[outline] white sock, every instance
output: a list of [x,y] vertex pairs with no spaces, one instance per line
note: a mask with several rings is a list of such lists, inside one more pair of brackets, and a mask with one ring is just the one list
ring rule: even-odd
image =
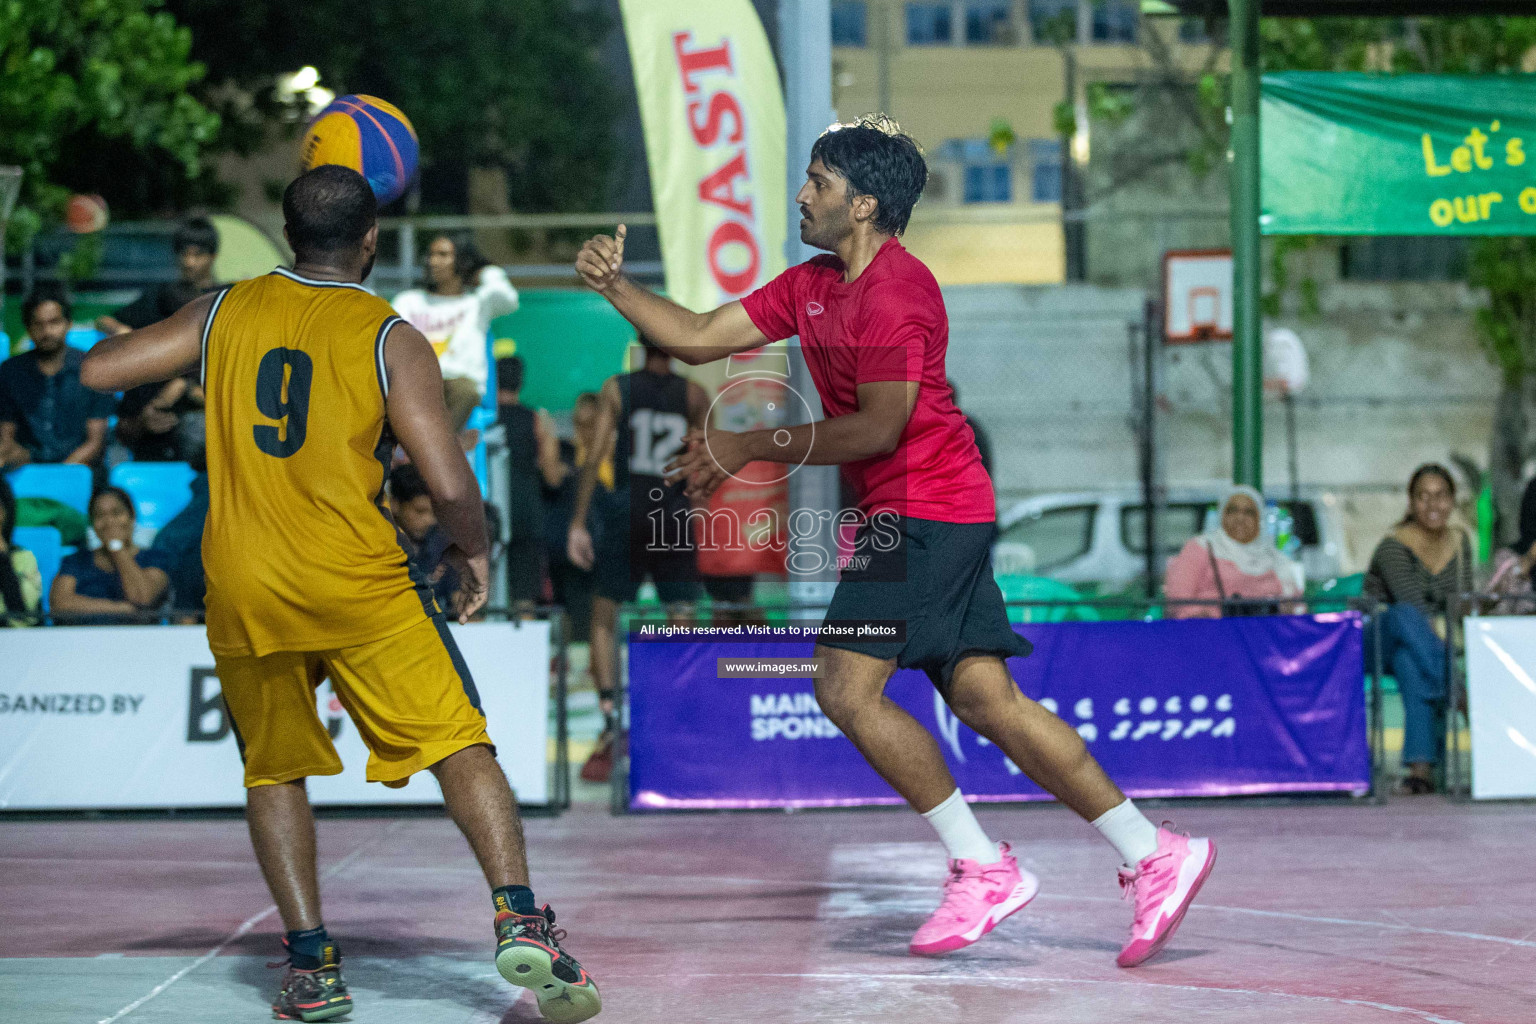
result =
[[940,804],[922,815],[934,828],[946,848],[951,859],[968,859],[987,865],[999,862],[1001,858],[997,845],[983,831],[958,787],[953,793]]
[[1122,857],[1126,866],[1134,867],[1142,860],[1156,852],[1158,843],[1157,829],[1133,804],[1131,800],[1127,799],[1092,822],[1093,826],[1115,847]]

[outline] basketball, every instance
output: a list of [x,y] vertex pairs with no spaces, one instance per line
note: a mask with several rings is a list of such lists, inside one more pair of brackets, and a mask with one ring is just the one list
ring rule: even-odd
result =
[[381,206],[390,203],[404,194],[414,178],[418,160],[418,144],[414,128],[404,113],[388,102],[368,95],[346,95],[333,101],[320,112],[308,127],[302,145],[302,168],[305,172],[319,165],[336,164],[358,171],[368,180]]

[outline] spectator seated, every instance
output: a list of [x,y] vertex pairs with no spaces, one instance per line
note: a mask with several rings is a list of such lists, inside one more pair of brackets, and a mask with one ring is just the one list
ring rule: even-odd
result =
[[92,472],[88,466],[69,464],[28,464],[8,473],[8,480],[17,498],[33,497],[55,499],[85,515],[92,491]]
[[127,462],[116,465],[110,472],[110,483],[128,492],[133,497],[138,524],[157,531],[176,517],[192,500],[192,484],[196,474],[189,464],[184,462]]
[[51,527],[18,527],[14,531],[13,540],[16,545],[30,552],[36,558],[42,581],[41,607],[45,613],[49,607],[49,591],[65,554],[65,550],[59,531]]

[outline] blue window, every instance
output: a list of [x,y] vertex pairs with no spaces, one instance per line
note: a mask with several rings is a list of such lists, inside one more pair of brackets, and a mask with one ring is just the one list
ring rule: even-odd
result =
[[1005,163],[971,164],[965,166],[963,203],[995,203],[1010,202],[1012,198],[1011,167]]
[[1097,42],[1136,42],[1139,24],[1140,8],[1136,0],[1104,0],[1093,7],[1093,39]]
[[941,160],[960,164],[962,191],[961,199],[963,203],[979,203],[1012,202],[1013,196],[1011,161],[1006,151],[1000,155],[987,139],[954,139],[946,141],[939,149],[938,155]]
[[1030,0],[1028,10],[1033,41],[1037,44],[1042,44],[1074,41],[1077,37],[1077,0]]
[[833,46],[852,47],[863,47],[867,45],[867,6],[863,0],[835,0],[831,5],[831,20],[832,40]]
[[1178,37],[1181,43],[1197,44],[1211,42],[1211,38],[1206,21],[1201,18],[1185,18],[1180,20]]
[[1028,143],[1028,151],[1031,164],[1031,197],[1034,202],[1043,203],[1061,202],[1063,187],[1062,176],[1062,141],[1052,139],[1031,139]]
[[949,45],[953,40],[951,18],[951,6],[946,3],[907,3],[905,12],[906,16],[907,44],[913,46],[936,45]]
[[966,5],[966,43],[974,45],[1013,45],[1016,41],[1012,20],[1012,4],[1006,0],[989,0],[980,3],[974,0]]

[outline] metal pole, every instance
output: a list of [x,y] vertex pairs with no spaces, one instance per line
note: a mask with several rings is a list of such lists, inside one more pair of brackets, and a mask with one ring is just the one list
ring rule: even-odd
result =
[[551,613],[550,620],[555,642],[556,754],[556,771],[557,781],[554,804],[560,810],[568,810],[571,805],[571,789],[569,747],[569,663],[570,621],[563,608]]
[[1462,795],[1463,780],[1461,766],[1460,732],[1458,718],[1459,710],[1459,690],[1453,677],[1456,658],[1456,640],[1458,627],[1461,623],[1461,595],[1453,594],[1448,603],[1444,645],[1445,649],[1444,675],[1447,699],[1445,717],[1441,739],[1442,759],[1447,765],[1445,776],[1447,794],[1453,797]]
[[1259,42],[1260,0],[1230,0],[1231,92],[1231,231],[1234,262],[1233,425],[1233,481],[1262,489],[1262,375],[1260,209],[1260,98],[1261,76]]
[[1381,625],[1385,607],[1372,600],[1369,613],[1371,644],[1370,730],[1369,737],[1371,764],[1372,795],[1379,798],[1384,792],[1381,783],[1385,770],[1385,761],[1382,682],[1383,660]]
[[1144,321],[1141,332],[1143,365],[1142,416],[1142,486],[1144,510],[1145,586],[1147,598],[1154,601],[1157,594],[1158,557],[1157,540],[1155,413],[1155,352],[1159,339],[1156,333],[1157,307],[1155,300],[1149,299],[1145,302]]
[[873,22],[870,29],[874,32],[877,63],[877,110],[893,116],[890,83],[891,41],[890,4],[876,4],[872,12]]
[[[414,285],[415,269],[414,261],[417,243],[415,224],[408,220],[400,225],[398,239],[398,288],[402,290],[410,289]],[[413,185],[407,199],[408,212],[414,214],[419,210],[420,200],[420,187],[419,182]]]
[[[790,193],[786,257],[791,266],[817,255],[817,250],[799,241],[799,207],[792,201],[805,179],[805,169],[812,145],[833,120],[831,70],[831,25],[830,0],[779,0],[780,59],[784,70],[787,132],[787,183]],[[789,529],[807,545],[814,543],[824,552],[837,552],[832,521],[840,504],[838,468],[834,466],[804,466],[789,477]],[[809,610],[826,606],[837,579],[836,565],[829,563],[819,572],[792,572],[788,588],[791,604]],[[798,353],[790,359],[790,385],[819,417],[820,406],[815,387]]]
[[1297,441],[1295,401],[1294,395],[1287,390],[1282,397],[1284,406],[1288,454],[1288,470],[1291,502],[1295,503],[1300,501],[1299,474],[1299,459]]
[[[6,275],[5,244],[9,217],[20,189],[22,170],[17,167],[5,166],[0,168],[0,334],[4,334],[5,280]],[[8,358],[10,354],[9,345],[20,339],[9,339],[8,345],[0,348],[0,359]]]

